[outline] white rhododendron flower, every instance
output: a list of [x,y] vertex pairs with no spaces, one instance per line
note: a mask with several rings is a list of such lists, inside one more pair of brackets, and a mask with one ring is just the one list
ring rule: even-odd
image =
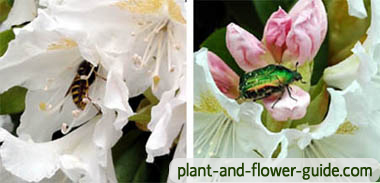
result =
[[[38,9],[38,16],[29,24],[19,29],[15,29],[16,39],[10,42],[7,52],[0,59],[0,78],[10,78],[0,84],[0,94],[15,86],[22,86],[28,89],[25,104],[25,110],[21,117],[16,137],[0,127],[0,158],[0,172],[16,181],[66,182],[70,180],[76,182],[117,182],[111,154],[111,148],[122,135],[122,129],[128,121],[128,117],[134,114],[128,102],[129,97],[140,95],[150,87],[160,102],[152,108],[151,121],[147,128],[153,132],[146,145],[149,163],[153,161],[154,157],[168,154],[174,145],[178,142],[177,156],[181,156],[185,153],[184,128],[186,113],[185,70],[186,22],[183,16],[183,3],[170,0],[144,1],[67,1],[41,1],[42,8]],[[79,81],[87,80],[88,92],[82,93],[76,90]],[[84,67],[88,68],[87,74],[79,74]],[[64,136],[59,138],[55,137],[59,130]]]
[[[168,153],[173,141],[178,135],[185,121],[185,101],[184,88],[179,87],[184,81],[186,56],[185,52],[186,44],[186,21],[184,17],[184,1],[164,0],[132,1],[96,1],[87,2],[76,1],[54,2],[41,2],[46,4],[49,15],[57,21],[63,30],[77,29],[78,25],[86,28],[80,30],[80,34],[73,35],[98,51],[99,56],[113,61],[104,65],[120,63],[123,70],[123,78],[129,90],[131,96],[136,96],[151,87],[153,92],[161,102],[152,110],[152,120],[148,127],[153,133],[147,144],[148,160],[152,161],[154,156],[164,155]],[[178,112],[177,117],[171,115]],[[156,137],[161,135],[164,139]]]
[[198,73],[194,75],[194,86],[196,86],[194,92],[194,157],[232,157],[236,158],[253,157],[271,157],[282,138],[282,134],[276,134],[269,131],[264,126],[261,121],[261,115],[263,108],[260,104],[252,102],[247,102],[240,104],[236,101],[229,98],[220,91],[215,83],[210,71],[208,57],[208,50],[204,48],[195,53],[194,73]]
[[[15,85],[25,86],[28,90],[26,98],[26,108],[21,118],[21,123],[17,130],[18,139],[12,136],[4,130],[0,134],[3,144],[0,148],[0,155],[4,169],[26,181],[39,181],[45,178],[51,178],[59,169],[73,181],[100,182],[116,182],[113,167],[110,149],[122,135],[121,129],[127,123],[128,117],[133,114],[128,102],[128,89],[123,80],[122,67],[116,63],[111,67],[106,68],[100,60],[86,60],[83,55],[92,56],[87,47],[74,37],[75,33],[67,30],[60,30],[56,22],[49,17],[45,12],[41,11],[37,18],[30,24],[19,30],[15,40],[10,43],[9,48],[1,59],[0,74],[2,78],[10,78],[1,83],[0,90],[2,92]],[[98,67],[94,82],[89,86],[88,95],[81,101],[86,103],[83,109],[76,106],[69,90],[77,73],[78,66],[85,60]],[[60,130],[63,134],[70,133],[59,139],[51,141],[54,133]],[[72,132],[73,127],[81,126]],[[101,117],[94,117],[101,112]]]

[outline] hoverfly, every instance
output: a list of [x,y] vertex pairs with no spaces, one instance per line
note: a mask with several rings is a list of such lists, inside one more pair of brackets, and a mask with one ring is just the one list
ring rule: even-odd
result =
[[[291,96],[290,89],[289,85],[296,81],[300,81],[303,83],[301,74],[297,70],[297,69],[293,71],[281,65],[270,64],[262,68],[244,74],[240,79],[239,89],[240,91],[240,98],[247,99],[253,99],[254,101],[263,99],[271,96],[274,94],[280,94],[279,98],[275,102],[272,106],[273,109],[275,105],[281,99],[286,89],[288,91],[289,95],[293,100],[298,101]],[[298,62],[296,66],[297,68]]]
[[78,66],[77,72],[70,87],[65,96],[66,96],[70,93],[71,93],[73,102],[79,109],[84,110],[88,102],[88,101],[85,100],[89,100],[88,93],[90,85],[93,83],[96,77],[96,72],[98,71],[98,67],[93,65],[89,62],[85,60]]

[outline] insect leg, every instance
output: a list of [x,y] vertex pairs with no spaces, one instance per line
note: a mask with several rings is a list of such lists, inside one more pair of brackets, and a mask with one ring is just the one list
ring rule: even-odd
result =
[[[288,86],[286,86],[288,93],[290,98],[296,101],[298,100],[293,97],[292,96],[290,90],[292,89]],[[290,88],[290,89],[289,90],[289,88]]]
[[97,71],[95,71],[95,75],[100,78],[104,80],[104,81],[108,81],[107,80],[104,76],[100,75]]
[[87,98],[89,102],[87,102],[93,104],[93,105],[101,114],[101,109],[98,107],[100,106],[98,106],[94,103],[93,103],[91,98],[89,96],[87,92],[86,95],[86,100]]
[[273,104],[271,108],[273,109],[275,105],[280,101],[278,100],[281,100],[283,95],[284,95],[285,90],[283,88],[281,91],[281,94]]

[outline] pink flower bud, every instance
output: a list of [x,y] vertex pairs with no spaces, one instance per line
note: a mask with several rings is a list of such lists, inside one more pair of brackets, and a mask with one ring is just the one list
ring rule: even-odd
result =
[[220,91],[230,98],[234,99],[238,97],[239,95],[239,76],[226,64],[216,55],[212,52],[208,51],[208,62],[210,69],[211,74],[216,84]]
[[305,61],[312,60],[315,56],[321,45],[326,35],[327,29],[327,17],[325,9],[323,4],[321,0],[299,0],[291,10],[289,14],[292,20],[292,26],[289,32],[286,40],[287,50],[284,54],[289,55],[297,61],[302,65]]
[[287,35],[290,30],[292,21],[290,17],[283,9],[279,8],[278,11],[274,12],[270,17],[267,22],[264,31],[264,40],[266,44],[267,48],[271,53],[276,61],[280,63],[282,60],[282,55],[284,51],[286,48],[286,39]]
[[[289,87],[292,98],[289,95],[288,91],[286,89],[281,99],[274,105],[274,103],[278,100],[278,96],[275,96],[264,99],[263,100],[264,105],[271,115],[275,120],[280,121],[295,120],[303,118],[306,114],[308,105],[309,105],[310,101],[310,96],[308,92],[306,92],[297,86],[295,85],[294,85],[289,86]],[[272,109],[273,104],[274,106]]]
[[248,72],[264,66],[268,63],[261,57],[265,54],[265,49],[260,41],[253,35],[235,24],[231,23],[227,26],[226,41],[227,47],[238,65],[244,70]]

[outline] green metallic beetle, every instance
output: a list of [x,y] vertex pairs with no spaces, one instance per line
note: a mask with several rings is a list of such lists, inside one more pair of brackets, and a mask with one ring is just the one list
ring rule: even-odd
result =
[[[275,105],[281,99],[286,89],[288,91],[289,95],[293,100],[298,101],[291,96],[289,84],[290,84],[296,81],[300,81],[304,83],[301,75],[297,70],[297,69],[293,71],[281,65],[276,65],[272,64],[259,69],[250,72],[243,75],[240,79],[239,90],[240,88],[240,98],[245,99],[253,99],[254,101],[266,98],[275,94],[280,94],[279,98],[276,101],[272,106],[273,109]],[[297,62],[296,67],[299,66]]]

